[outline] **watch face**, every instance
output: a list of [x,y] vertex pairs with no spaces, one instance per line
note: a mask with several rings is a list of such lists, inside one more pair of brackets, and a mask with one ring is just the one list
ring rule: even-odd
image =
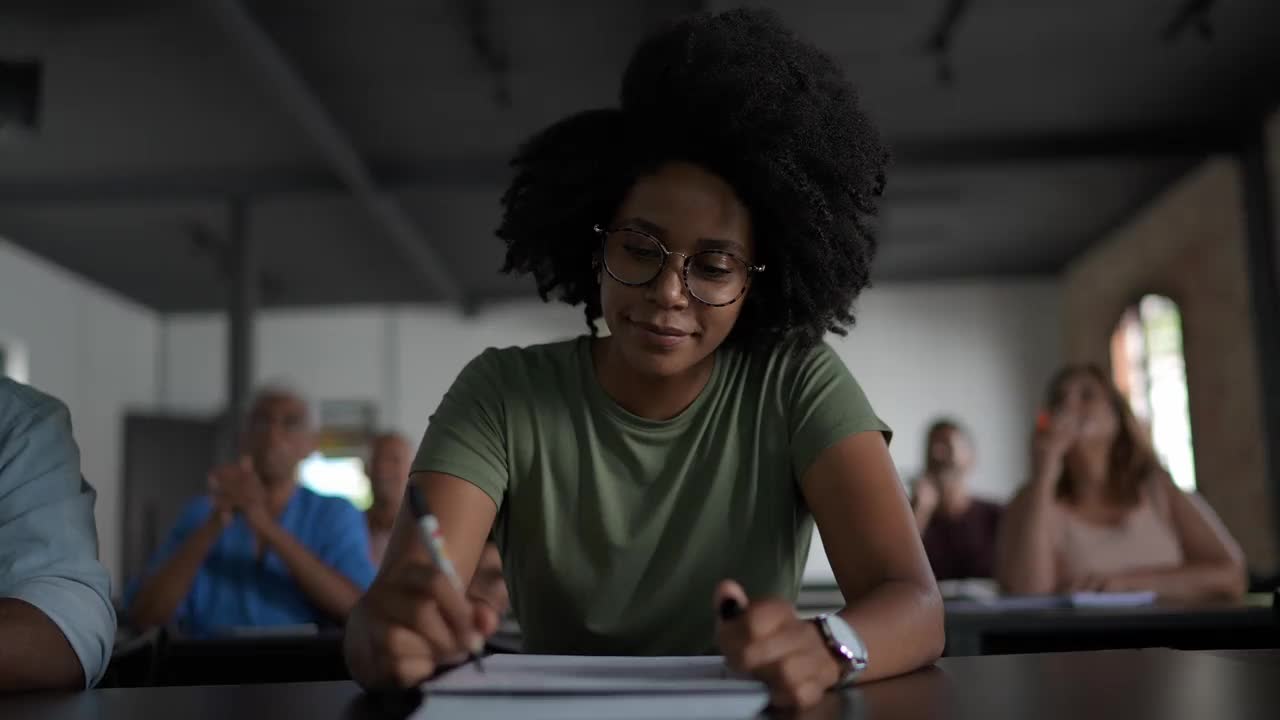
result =
[[859,638],[846,621],[834,614],[825,619],[834,640],[852,652],[857,659],[865,659],[865,650]]

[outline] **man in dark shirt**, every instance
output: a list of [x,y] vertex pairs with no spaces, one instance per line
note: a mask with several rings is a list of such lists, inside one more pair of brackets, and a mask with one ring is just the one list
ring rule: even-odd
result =
[[932,425],[927,436],[925,473],[915,482],[912,504],[925,549],[937,580],[992,577],[998,526],[1002,509],[1000,505],[973,497],[968,490],[968,477],[972,470],[974,457],[972,444],[966,432],[954,420],[939,420]]

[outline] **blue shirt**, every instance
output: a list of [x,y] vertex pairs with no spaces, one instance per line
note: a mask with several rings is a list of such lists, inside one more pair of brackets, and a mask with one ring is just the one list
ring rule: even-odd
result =
[[[234,628],[297,625],[334,626],[335,620],[312,604],[278,555],[267,550],[260,561],[254,548],[254,535],[244,518],[238,515],[214,544],[172,621],[192,635],[209,635]],[[303,487],[297,488],[277,522],[315,556],[365,590],[372,581],[375,571],[370,559],[367,527],[362,514],[346,499],[323,496]],[[211,499],[202,495],[187,506],[167,540],[149,562],[147,575],[157,570],[212,513]],[[126,602],[130,604],[141,582],[137,579],[129,586]]]
[[117,619],[110,598],[110,578],[97,556],[98,546],[93,506],[97,495],[81,475],[79,451],[73,437],[69,413],[63,402],[6,378],[0,378],[0,597],[20,599],[42,611],[62,631],[81,663],[87,687],[96,683],[105,672],[113,646]]

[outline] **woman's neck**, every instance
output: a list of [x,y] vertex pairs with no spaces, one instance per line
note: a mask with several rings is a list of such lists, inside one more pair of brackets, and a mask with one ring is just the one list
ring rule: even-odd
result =
[[598,382],[604,390],[618,405],[631,414],[650,420],[666,420],[677,416],[694,402],[710,379],[714,365],[714,353],[701,363],[678,376],[668,377],[646,376],[635,373],[617,351],[617,347],[607,337],[592,341],[592,359]]
[[1077,445],[1065,458],[1065,464],[1073,485],[1074,503],[1079,504],[1096,504],[1106,502],[1109,476],[1110,445]]

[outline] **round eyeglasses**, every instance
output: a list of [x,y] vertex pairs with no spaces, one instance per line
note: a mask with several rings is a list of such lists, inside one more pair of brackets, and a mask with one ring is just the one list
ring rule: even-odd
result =
[[596,224],[593,229],[601,236],[601,254],[605,271],[619,283],[633,287],[646,286],[660,276],[670,255],[678,255],[684,258],[681,276],[685,288],[693,298],[704,304],[715,307],[731,305],[743,296],[750,284],[752,275],[764,271],[766,266],[753,266],[731,252],[719,250],[705,250],[690,254],[667,250],[658,239],[644,232],[628,228],[606,229]]

